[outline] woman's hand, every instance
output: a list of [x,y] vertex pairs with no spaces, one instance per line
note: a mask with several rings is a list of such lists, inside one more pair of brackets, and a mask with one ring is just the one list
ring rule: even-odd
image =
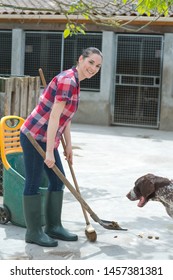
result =
[[50,168],[52,168],[54,166],[55,162],[54,152],[52,151],[46,151],[46,157],[44,161],[45,164]]

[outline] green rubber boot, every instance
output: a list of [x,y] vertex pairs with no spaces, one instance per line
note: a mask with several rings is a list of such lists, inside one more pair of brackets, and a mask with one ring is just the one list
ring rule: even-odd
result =
[[41,246],[50,247],[54,247],[58,245],[58,242],[51,238],[46,234],[44,232],[42,229],[41,222],[41,197],[38,193],[38,195],[31,195],[23,196],[23,201],[24,215],[26,223],[27,231],[26,230],[25,241],[28,243],[34,243]]
[[63,198],[63,191],[55,191],[51,192],[47,192],[46,202],[46,206],[45,221],[46,219],[45,233],[47,233],[50,237],[55,238],[62,240],[69,241],[76,241],[78,240],[78,236],[75,234],[69,232],[62,226],[61,221],[62,204]]

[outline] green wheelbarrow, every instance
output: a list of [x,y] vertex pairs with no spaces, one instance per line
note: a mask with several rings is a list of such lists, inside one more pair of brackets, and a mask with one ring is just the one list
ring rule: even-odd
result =
[[[22,200],[25,181],[25,176],[23,155],[22,148],[20,144],[20,128],[24,121],[24,119],[20,117],[16,116],[6,116],[0,119],[0,141],[1,157],[3,165],[3,205],[0,205],[0,224],[5,224],[9,222],[13,224],[18,226],[25,227],[25,220],[23,212],[23,204]],[[42,214],[42,225],[45,225],[45,217],[44,213],[45,197],[46,196],[48,180],[46,175],[44,172],[42,179],[40,187]]]

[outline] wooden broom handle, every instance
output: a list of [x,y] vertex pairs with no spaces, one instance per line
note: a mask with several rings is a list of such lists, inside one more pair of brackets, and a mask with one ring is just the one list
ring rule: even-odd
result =
[[39,68],[39,72],[42,83],[44,88],[47,86],[47,85],[43,72],[41,68]]

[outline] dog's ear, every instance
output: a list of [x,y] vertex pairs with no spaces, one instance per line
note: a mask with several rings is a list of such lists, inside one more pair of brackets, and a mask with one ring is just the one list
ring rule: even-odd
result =
[[140,192],[140,194],[146,198],[150,195],[155,191],[155,176],[152,174],[148,174],[144,176],[143,176],[136,181],[136,185],[135,188],[138,188]]
[[169,185],[170,183],[171,185],[171,181],[167,178],[161,177],[156,177],[155,185],[156,189],[159,188],[161,188]]
[[168,185],[172,182],[167,178],[161,177],[160,176],[156,176],[152,174],[147,174],[146,177],[154,184],[155,190],[161,187],[163,187]]

